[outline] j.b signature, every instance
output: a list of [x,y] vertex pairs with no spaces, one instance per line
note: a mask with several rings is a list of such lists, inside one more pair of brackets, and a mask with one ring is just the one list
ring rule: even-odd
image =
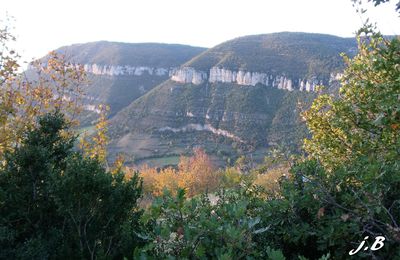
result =
[[381,249],[384,245],[383,241],[385,241],[385,237],[383,236],[379,236],[375,237],[375,241],[374,242],[370,248],[367,247],[369,246],[364,247],[366,240],[370,237],[366,236],[362,242],[360,244],[357,249],[353,249],[349,251],[349,255],[353,255],[357,254],[363,247],[365,248],[362,250],[366,251],[369,249],[372,251],[375,251]]

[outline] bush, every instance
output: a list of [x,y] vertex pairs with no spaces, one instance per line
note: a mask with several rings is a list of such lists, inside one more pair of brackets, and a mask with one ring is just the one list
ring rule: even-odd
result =
[[156,200],[143,219],[144,223],[153,227],[147,232],[148,245],[135,253],[136,257],[143,256],[149,256],[164,259],[168,257],[210,259],[241,259],[247,257],[261,257],[265,256],[263,247],[257,245],[252,237],[263,235],[269,228],[262,225],[255,206],[258,200],[256,192],[245,188],[239,190],[224,191],[217,193],[217,201],[211,202],[208,196],[204,195],[187,200],[183,189],[179,190],[176,197],[167,192],[161,197]]
[[104,169],[97,159],[85,158],[81,153],[72,151],[75,139],[63,134],[69,128],[62,115],[57,112],[45,116],[39,119],[39,127],[27,133],[21,146],[14,151],[6,154],[6,165],[0,173],[0,210],[1,214],[0,223],[0,258],[5,259],[89,258],[121,256],[125,251],[130,251],[141,241],[134,235],[138,228],[138,220],[141,212],[136,210],[136,202],[141,193],[141,186],[137,175],[126,181],[122,172],[112,174]]

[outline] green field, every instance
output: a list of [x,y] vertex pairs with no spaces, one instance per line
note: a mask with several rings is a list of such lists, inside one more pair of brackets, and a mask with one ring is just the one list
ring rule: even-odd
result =
[[180,162],[179,161],[180,156],[174,155],[170,156],[168,156],[157,158],[155,158],[143,159],[136,163],[141,164],[146,164],[151,167],[161,167],[169,165],[176,165]]

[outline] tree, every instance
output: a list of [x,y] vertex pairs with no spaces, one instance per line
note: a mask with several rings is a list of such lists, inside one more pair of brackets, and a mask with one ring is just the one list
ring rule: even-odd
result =
[[[377,6],[384,3],[390,2],[390,0],[368,0],[368,2],[373,2],[375,7],[376,6]],[[360,5],[362,4],[362,0],[351,0],[353,3],[353,5]],[[400,12],[400,0],[396,5],[396,11],[399,12]],[[367,10],[363,9],[357,9],[357,11],[361,11],[364,12]]]
[[74,139],[63,140],[59,133],[66,127],[62,118],[58,116],[54,118],[45,117],[41,119],[39,123],[42,127],[35,131],[28,133],[21,146],[12,153],[5,153],[5,169],[0,172],[1,204],[1,220],[0,225],[3,232],[0,240],[2,249],[0,258],[47,258],[49,253],[57,248],[62,235],[62,227],[61,216],[57,213],[57,209],[52,198],[52,183],[51,178],[65,169],[67,163],[66,159],[70,154]]
[[[107,112],[109,111],[109,107],[100,104],[98,108],[100,112],[99,114],[99,118],[95,126],[96,132],[89,137],[86,133],[80,140],[80,144],[79,145],[82,150],[85,154],[85,156],[92,158],[97,158],[101,162],[107,165],[107,152],[108,138],[107,133],[108,129]],[[122,158],[117,158],[115,163],[118,164],[118,163],[122,164]]]
[[212,192],[216,190],[220,183],[221,174],[215,170],[208,155],[201,149],[194,149],[194,155],[190,157],[181,156],[178,168],[169,167],[159,170],[145,166],[140,170],[140,175],[143,179],[145,192],[151,193],[156,196],[162,195],[165,189],[166,189],[173,193],[179,188],[185,189],[189,197],[206,192]]
[[311,258],[315,258],[327,253],[338,259],[346,258],[350,249],[357,247],[365,236],[373,237],[382,236],[386,238],[385,247],[378,251],[360,251],[359,256],[376,258],[399,259],[400,237],[399,221],[400,217],[400,149],[400,105],[399,101],[400,91],[400,42],[399,38],[385,39],[370,26],[362,29],[358,38],[359,53],[352,59],[345,57],[347,65],[342,80],[342,86],[338,96],[323,94],[316,99],[311,108],[303,115],[313,136],[305,142],[305,148],[309,155],[307,159],[291,168],[291,179],[282,181],[281,192],[275,200],[267,204],[267,212],[275,212],[275,214],[266,214],[264,220],[271,224],[271,230],[274,234],[273,245],[284,249],[285,255],[293,257],[298,253]]
[[202,193],[216,190],[219,184],[219,177],[213,166],[209,156],[205,152],[204,150],[198,148],[194,150],[194,155],[191,157],[181,157],[180,162],[178,166],[181,180],[181,184],[180,187],[188,188],[188,195],[191,196]]
[[[19,56],[15,50],[8,48],[15,39],[8,27],[4,25],[4,29],[0,27],[0,45],[2,49],[0,57],[0,167],[3,160],[3,156],[6,151],[11,151],[21,143],[23,132],[35,126],[37,117],[57,110],[62,111],[68,120],[75,126],[79,125],[78,117],[84,108],[83,101],[85,95],[83,86],[89,83],[86,74],[82,65],[71,63],[64,55],[52,51],[44,58],[32,62],[25,72],[20,73]],[[107,158],[106,147],[108,143],[107,132],[107,113],[109,106],[99,105],[100,112],[95,133],[89,137],[85,135],[81,139],[81,148],[87,156],[96,157],[107,166],[106,156]],[[116,164],[121,164],[122,160],[117,160]]]
[[174,197],[168,192],[156,199],[152,206],[144,216],[143,221],[151,227],[147,234],[148,242],[146,246],[136,251],[135,259],[143,258],[170,259],[239,259],[254,258],[265,259],[267,250],[266,246],[256,244],[253,238],[261,235],[269,229],[260,223],[260,219],[257,215],[257,211],[262,209],[259,207],[255,208],[253,201],[260,202],[255,191],[244,188],[239,190],[235,190],[218,193],[218,202],[211,202],[206,193],[186,201],[185,190],[179,189]]
[[19,57],[15,50],[8,48],[15,39],[7,26],[0,25],[0,68],[0,161],[4,160],[3,156],[6,151],[11,151],[21,143],[23,133],[34,126],[37,117],[56,110],[62,111],[71,122],[77,123],[76,118],[82,108],[82,99],[83,95],[82,86],[87,82],[86,78],[86,74],[82,66],[70,63],[66,60],[65,56],[52,52],[43,60],[37,60],[30,65],[28,72],[24,73],[19,73],[20,66],[18,61]]
[[397,37],[390,40],[385,39],[378,33],[373,33],[370,26],[361,30],[360,33],[367,33],[366,37],[358,36],[359,54],[352,59],[345,56],[345,60],[348,65],[341,80],[342,84],[338,98],[327,94],[319,96],[314,102],[310,110],[304,113],[304,117],[312,134],[312,138],[305,141],[305,148],[312,158],[316,159],[331,169],[342,165],[360,156],[374,156],[382,161],[399,159],[398,148],[400,144],[400,105],[399,101],[400,89],[399,85],[400,77],[400,42]]
[[136,174],[127,180],[121,171],[113,174],[106,171],[99,161],[95,158],[84,157],[80,152],[76,152],[72,149],[76,138],[63,134],[69,129],[65,117],[58,112],[44,116],[39,119],[38,127],[26,133],[20,146],[5,155],[5,167],[0,172],[0,248],[1,246],[0,258],[15,259],[74,258],[120,257],[124,254],[128,254],[138,244],[139,239],[134,235],[138,228],[138,220],[141,213],[136,207],[137,201],[141,194],[141,184]]

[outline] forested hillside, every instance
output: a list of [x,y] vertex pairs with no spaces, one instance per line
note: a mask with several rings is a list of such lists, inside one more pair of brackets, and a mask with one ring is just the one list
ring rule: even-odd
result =
[[[166,73],[154,67],[136,67],[137,64],[108,66],[78,64],[58,52],[51,52],[44,60],[31,64],[30,72],[21,72],[18,52],[14,48],[16,39],[8,23],[0,26],[0,259],[296,259],[400,259],[400,36],[385,37],[372,25],[367,23],[357,32],[355,49],[343,55],[342,71],[338,77],[329,74],[332,84],[323,89],[313,80],[333,63],[336,69],[336,52],[347,44],[348,39],[298,33],[238,38],[206,51],[171,72],[170,78],[129,104],[109,120],[107,116],[108,107],[102,104],[93,116],[95,122],[90,134],[82,132],[82,120],[88,104],[85,89],[91,74],[107,77],[154,75]],[[247,71],[243,64],[265,52],[265,48],[252,47],[240,55],[235,48],[243,43],[265,41],[277,59],[285,60],[295,44],[286,42],[288,34],[298,40],[297,53],[307,54],[307,73],[299,67],[299,72],[308,74],[298,81],[288,78],[296,76],[290,64],[282,63],[280,69],[288,74],[278,76],[272,71]],[[154,167],[148,164],[132,165],[130,149],[144,158],[158,155],[164,160]],[[319,50],[330,55],[329,62],[314,66],[321,56]],[[200,71],[205,57],[210,57],[209,72]],[[125,154],[110,155],[117,146],[125,148]],[[104,57],[101,51],[95,61],[100,65]],[[272,45],[277,38],[286,40],[281,45]],[[377,6],[388,1],[372,0]],[[125,60],[117,55],[116,65]],[[227,162],[222,166],[215,155]],[[258,68],[270,69],[268,62]],[[259,149],[266,144],[268,149]]]
[[292,150],[297,150],[303,138],[307,136],[305,124],[301,122],[300,113],[308,107],[316,94],[317,85],[324,85],[332,92],[337,91],[338,76],[345,65],[340,53],[347,53],[351,56],[356,52],[356,43],[354,38],[342,38],[329,35],[285,32],[272,34],[241,37],[221,44],[202,53],[186,63],[173,73],[172,77],[130,104],[111,119],[110,132],[111,139],[110,150],[111,154],[122,152],[130,159],[129,163],[150,163],[163,167],[163,158],[176,157],[180,154],[191,154],[192,149],[199,145],[207,151],[219,165],[229,165],[228,160],[234,160],[242,154],[250,155],[258,162],[262,161],[264,151],[276,145],[282,145]]

